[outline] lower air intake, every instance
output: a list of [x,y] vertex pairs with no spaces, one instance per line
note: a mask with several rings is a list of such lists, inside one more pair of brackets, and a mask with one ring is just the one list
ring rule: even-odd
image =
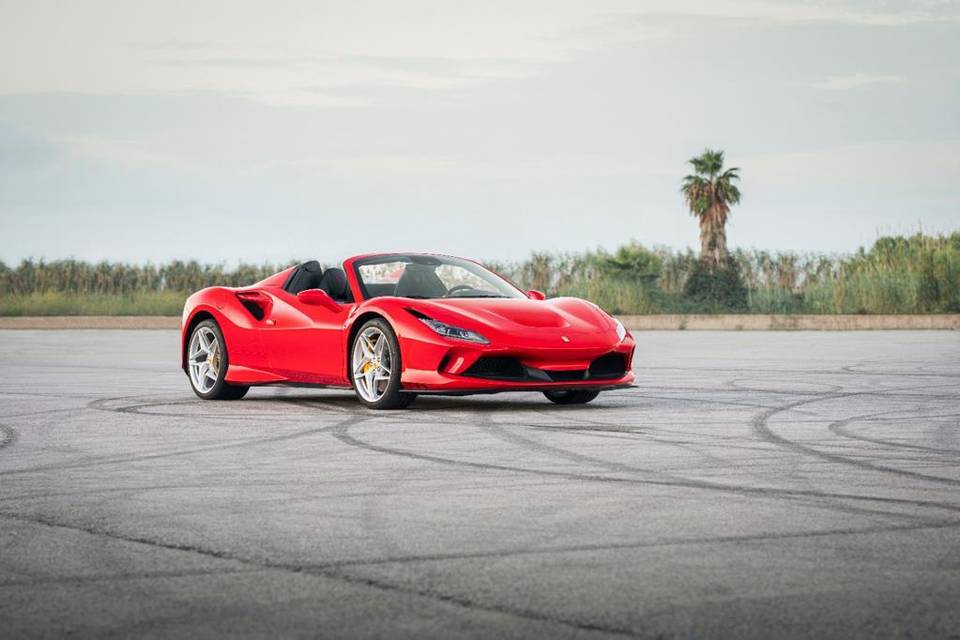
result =
[[626,372],[626,360],[623,354],[615,353],[609,353],[594,360],[591,364],[589,370],[590,379],[614,379],[623,377]]
[[517,359],[508,357],[483,357],[479,359],[464,372],[464,375],[483,378],[502,379],[512,379],[516,380],[523,379],[527,377],[525,368]]

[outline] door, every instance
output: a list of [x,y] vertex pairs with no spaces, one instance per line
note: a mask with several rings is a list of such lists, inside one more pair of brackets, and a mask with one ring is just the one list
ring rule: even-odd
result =
[[279,288],[268,291],[274,301],[266,315],[261,333],[271,371],[293,382],[337,386],[350,384],[345,376],[346,349],[345,344],[344,325],[353,304],[343,304],[337,312],[322,306],[302,304],[296,297]]

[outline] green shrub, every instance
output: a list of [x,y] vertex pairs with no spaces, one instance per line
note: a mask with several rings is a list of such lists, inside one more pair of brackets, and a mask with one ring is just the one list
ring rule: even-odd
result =
[[729,258],[725,263],[719,266],[711,265],[704,261],[698,261],[693,271],[687,279],[684,288],[684,299],[695,311],[708,313],[746,312],[748,308],[748,292],[741,276],[738,262]]

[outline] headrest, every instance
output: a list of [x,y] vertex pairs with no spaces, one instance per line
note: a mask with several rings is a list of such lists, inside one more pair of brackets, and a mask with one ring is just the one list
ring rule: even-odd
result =
[[349,298],[348,291],[348,284],[346,276],[342,269],[333,267],[326,270],[320,279],[317,288],[324,290],[335,300],[345,300]]

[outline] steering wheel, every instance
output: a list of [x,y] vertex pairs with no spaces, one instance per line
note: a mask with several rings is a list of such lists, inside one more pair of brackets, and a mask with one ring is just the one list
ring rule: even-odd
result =
[[457,285],[449,289],[443,297],[449,297],[453,293],[460,290],[474,290],[474,286],[466,285],[460,284],[462,285]]

